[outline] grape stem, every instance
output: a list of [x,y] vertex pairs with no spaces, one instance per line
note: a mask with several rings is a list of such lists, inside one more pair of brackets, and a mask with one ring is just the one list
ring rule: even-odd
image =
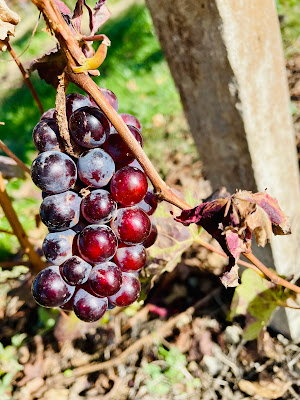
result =
[[[54,0],[31,0],[38,8],[42,12],[47,24],[54,33],[61,47],[65,54],[67,62],[66,71],[69,81],[74,83],[92,97],[126,143],[137,160],[141,165],[154,187],[156,194],[160,200],[164,200],[174,205],[183,210],[194,208],[188,204],[173,193],[173,192],[163,180],[158,173],[138,142],[137,142],[120,116],[109,103],[105,99],[96,83],[87,74],[81,73],[73,73],[74,64],[83,65],[86,59],[82,52],[79,42],[64,20]],[[281,278],[275,273],[271,271],[250,252],[242,254],[257,267],[261,272],[275,283],[281,285],[300,294],[300,287],[297,286]],[[205,247],[209,248],[206,243]],[[217,252],[215,248],[213,251]]]
[[0,171],[0,204],[6,217],[10,224],[14,233],[18,239],[25,253],[28,257],[34,271],[37,273],[44,268],[44,263],[38,254],[37,254],[29,240],[26,233],[23,228],[13,207],[10,199],[6,191],[5,183],[2,175]]
[[29,75],[25,70],[19,58],[14,50],[11,45],[8,38],[4,41],[10,54],[17,65],[19,69],[22,74],[26,84],[31,92],[34,99],[41,113],[42,115],[44,111],[44,110],[40,100],[36,91],[29,77]]

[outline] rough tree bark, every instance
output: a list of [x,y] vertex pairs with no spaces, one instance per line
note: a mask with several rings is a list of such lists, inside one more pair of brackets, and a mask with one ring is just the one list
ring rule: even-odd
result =
[[[270,266],[275,264],[277,271],[287,276],[293,274],[299,277],[300,266],[299,241],[300,236],[299,221],[300,190],[295,141],[290,112],[288,91],[278,19],[274,0],[253,0],[249,1],[231,0],[190,0],[184,2],[180,0],[146,0],[153,19],[155,28],[180,95],[186,116],[203,164],[204,172],[214,188],[224,184],[232,193],[237,189],[245,189],[254,191],[268,189],[268,193],[278,199],[280,205],[284,211],[292,219],[292,235],[288,237],[279,237],[274,239],[270,248],[259,252],[259,258]],[[300,329],[293,329],[295,335],[300,336]]]

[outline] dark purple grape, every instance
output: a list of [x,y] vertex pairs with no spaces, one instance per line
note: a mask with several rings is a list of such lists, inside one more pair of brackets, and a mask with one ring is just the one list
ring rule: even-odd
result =
[[69,311],[67,312],[73,311],[73,307],[74,297],[78,289],[75,286],[75,291],[73,295],[68,302],[60,306],[60,308],[64,310],[65,311]]
[[121,113],[120,115],[123,120],[124,121],[126,125],[130,125],[136,128],[141,132],[142,132],[142,127],[138,119],[134,116],[130,114],[125,113]]
[[93,264],[107,261],[113,257],[117,249],[118,242],[116,237],[112,230],[108,226],[104,225],[90,225],[85,228],[79,233],[77,242],[79,251],[82,258],[86,261]]
[[81,211],[84,218],[91,223],[100,224],[104,224],[108,222],[112,219],[115,214],[117,210],[117,204],[114,200],[112,196],[108,191],[101,189],[93,191],[82,200],[81,205]]
[[47,151],[40,154],[33,162],[31,168],[31,176],[34,183],[42,190],[52,194],[64,192],[73,187],[76,181],[77,175],[76,165],[70,157],[63,153],[55,151]]
[[60,267],[60,273],[63,278],[68,284],[73,286],[78,285],[84,284],[88,279],[90,273],[92,269],[92,266],[77,256],[73,256],[64,262]]
[[153,215],[158,205],[157,197],[156,196],[153,192],[152,190],[148,190],[143,200],[139,203],[136,205],[146,212],[148,216]]
[[116,216],[111,222],[111,226],[117,237],[120,241],[126,244],[137,244],[141,243],[146,240],[150,233],[151,229],[151,222],[148,216],[144,211],[137,207],[132,207],[128,208],[122,208],[118,210]]
[[84,107],[75,111],[71,116],[69,122],[69,126],[70,132],[74,140],[80,145],[84,147],[91,148],[98,147],[102,145],[106,140],[109,134],[110,130],[110,126],[109,122],[102,112],[98,108],[92,107]]
[[101,263],[94,266],[89,276],[88,281],[90,287],[92,291],[95,295],[100,296],[106,297],[114,294],[119,291],[122,281],[122,273],[119,267],[114,263],[109,261],[107,262]]
[[126,246],[120,244],[114,257],[114,262],[118,265],[123,272],[132,272],[141,270],[145,266],[147,257],[146,251],[143,245],[139,244],[134,246]]
[[46,197],[43,201],[40,208],[40,214],[42,222],[51,230],[56,231],[62,231],[70,228],[76,225],[79,220],[81,199],[76,193],[69,191],[66,192]]
[[[134,156],[128,146],[121,137],[118,133],[111,133],[108,137],[106,142],[103,145],[104,150],[109,153],[113,160],[117,163],[125,165],[128,164],[134,160]],[[128,126],[128,128],[140,145],[143,146],[143,140],[139,130],[131,126]]]
[[41,120],[49,119],[53,119],[56,120],[56,109],[54,108],[52,108],[48,110],[43,113],[40,119]]
[[151,231],[149,236],[148,237],[143,243],[144,247],[147,248],[148,248],[154,244],[157,238],[157,236],[158,234],[156,225],[152,223]]
[[72,296],[75,290],[75,287],[70,286],[63,280],[60,274],[58,266],[50,266],[39,272],[34,281],[32,287],[32,292],[33,296],[38,304],[44,307],[58,307],[68,302]]
[[90,100],[86,96],[76,93],[72,93],[66,96],[66,114],[68,119],[70,118],[73,112],[80,108],[85,107],[93,107],[93,105]]
[[93,149],[84,153],[79,157],[78,162],[78,174],[81,181],[87,185],[94,187],[99,188],[103,187],[108,184],[115,171],[115,165],[112,158],[106,152],[101,149]]
[[143,172],[136,168],[130,167],[123,167],[114,174],[112,178],[110,188],[111,188],[111,192],[115,200],[125,206],[132,206],[140,202],[145,196],[147,192],[148,185],[146,176]]
[[34,129],[32,134],[33,140],[35,146],[39,152],[52,151],[60,151],[59,134],[59,129],[56,120],[52,119],[43,119],[36,125]]
[[56,232],[50,233],[45,237],[42,248],[45,256],[47,260],[55,265],[60,265],[65,261],[72,256],[72,251],[73,241],[75,236],[75,232],[70,229],[62,232]]
[[[110,105],[117,111],[118,111],[119,106],[118,101],[116,96],[111,90],[104,88],[100,88],[100,90],[102,94]],[[90,97],[89,98],[90,100],[95,107],[99,107],[95,101]]]
[[103,316],[107,309],[108,301],[106,297],[102,298],[96,297],[81,288],[77,292],[74,297],[73,306],[74,311],[78,318],[86,322],[93,322],[99,320]]
[[140,294],[141,288],[139,280],[135,274],[127,273],[122,273],[122,284],[121,288],[117,293],[113,295],[108,297],[108,300],[111,304],[122,307],[128,306],[137,300]]

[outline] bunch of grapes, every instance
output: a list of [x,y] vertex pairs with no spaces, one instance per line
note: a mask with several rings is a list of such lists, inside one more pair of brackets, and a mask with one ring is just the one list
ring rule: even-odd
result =
[[[47,267],[38,274],[33,282],[32,293],[37,303],[45,307],[59,307],[68,311],[74,310],[79,319],[88,322],[100,320],[106,310],[118,306],[127,306],[136,301],[140,293],[139,271],[143,268],[146,262],[146,248],[154,244],[157,234],[156,226],[151,223],[149,216],[153,214],[157,206],[156,196],[149,187],[146,175],[126,144],[93,100],[79,94],[66,95],[66,112],[69,125],[70,136],[78,145],[81,152],[77,160],[64,153],[54,109],[46,111],[33,131],[33,141],[40,155],[32,162],[31,172],[32,180],[43,192],[43,201],[40,208],[41,221],[48,227],[49,232],[43,243],[43,250],[46,258],[52,265]],[[137,118],[129,114],[120,115],[137,141],[142,145],[141,126]],[[101,92],[109,103],[118,111],[118,100],[112,91],[101,88]]]

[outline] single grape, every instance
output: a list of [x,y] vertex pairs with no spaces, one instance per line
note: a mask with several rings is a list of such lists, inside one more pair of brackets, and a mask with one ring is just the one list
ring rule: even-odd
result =
[[66,96],[66,111],[67,119],[71,118],[72,113],[78,109],[84,107],[93,107],[93,106],[91,102],[88,97],[85,96],[77,93],[72,93]]
[[73,311],[73,304],[75,295],[79,289],[79,288],[75,287],[75,290],[73,295],[68,302],[60,306],[59,308],[63,309],[65,311],[69,311],[67,312]]
[[118,265],[123,272],[132,272],[141,270],[145,266],[147,257],[146,251],[143,245],[139,244],[132,246],[126,246],[120,244],[114,257],[114,262]]
[[135,274],[127,273],[122,273],[122,284],[121,288],[117,293],[113,295],[108,297],[108,300],[111,304],[122,307],[128,306],[137,300],[140,294],[141,288],[139,280]]
[[76,165],[70,157],[63,153],[55,151],[47,151],[40,154],[33,162],[31,168],[31,177],[36,186],[45,192],[53,194],[57,193],[61,193],[73,187],[76,181],[77,175]]
[[152,223],[151,231],[149,236],[148,237],[143,243],[144,247],[147,248],[148,248],[154,244],[157,238],[157,236],[158,234],[156,225]]
[[40,119],[41,120],[49,119],[53,119],[56,120],[56,109],[54,108],[52,108],[48,110],[43,113]]
[[112,230],[108,226],[104,225],[89,225],[79,233],[77,242],[79,251],[82,258],[86,261],[93,264],[107,261],[113,257],[117,249],[118,242],[116,237]]
[[120,115],[123,120],[124,121],[126,125],[130,125],[136,128],[141,132],[142,132],[142,128],[141,124],[138,119],[134,116],[130,114],[125,113],[121,113]]
[[88,279],[90,273],[92,269],[92,266],[77,256],[73,256],[64,262],[60,267],[60,273],[63,278],[68,284],[73,286],[78,285],[84,284]]
[[93,149],[84,153],[79,157],[78,162],[78,174],[81,181],[87,185],[98,188],[104,187],[109,182],[115,171],[115,165],[112,158],[106,152],[101,149]]
[[43,201],[40,208],[40,214],[42,222],[51,230],[56,231],[62,231],[70,228],[74,226],[78,223],[79,219],[81,198],[75,193],[70,191],[46,197]]
[[130,167],[123,167],[114,174],[112,178],[110,188],[111,188],[111,192],[115,200],[125,206],[132,206],[140,202],[145,196],[147,192],[148,185],[146,176],[143,172],[136,168]]
[[54,119],[43,119],[36,125],[33,131],[32,135],[33,141],[35,146],[39,152],[52,151],[60,151],[59,134],[59,129],[57,123]]
[[126,208],[122,208],[117,211],[115,218],[111,221],[111,226],[117,237],[120,241],[126,244],[137,244],[141,243],[146,240],[150,233],[151,229],[151,222],[148,216],[144,211],[139,208],[135,206],[135,207]]
[[101,263],[94,266],[89,276],[88,281],[90,287],[95,295],[100,296],[106,297],[114,294],[119,291],[122,283],[122,273],[119,267],[114,263],[109,261],[107,262]]
[[107,309],[108,301],[106,297],[102,298],[96,297],[84,290],[85,289],[80,288],[77,292],[74,297],[73,306],[74,311],[78,318],[86,322],[93,322],[99,320],[103,316]]
[[112,219],[115,214],[117,210],[117,204],[110,193],[107,191],[102,189],[98,189],[93,191],[82,200],[81,205],[81,212],[85,219],[91,223],[98,224],[104,224],[108,222]]
[[158,205],[157,197],[156,196],[153,192],[152,190],[148,190],[145,196],[142,201],[137,204],[137,206],[146,212],[148,216],[153,215]]
[[70,229],[62,232],[56,232],[50,233],[45,237],[42,248],[45,256],[48,261],[55,265],[60,265],[65,261],[72,256],[73,241],[75,236],[75,232]]
[[[116,96],[111,90],[104,88],[100,88],[100,90],[102,94],[110,105],[117,111],[118,111],[119,106],[118,101]],[[90,97],[89,98],[90,100],[95,107],[99,107],[95,101]]]
[[98,108],[92,107],[82,107],[74,112],[71,116],[69,122],[69,126],[70,132],[74,140],[80,145],[84,147],[91,148],[98,147],[102,145],[106,140],[109,134],[110,130],[110,125],[108,119],[104,115]]
[[46,268],[39,272],[34,281],[32,287],[32,292],[33,296],[38,304],[44,307],[58,307],[68,302],[72,296],[76,288],[67,284],[62,278],[60,274],[58,266],[51,266]]
[[[125,165],[128,164],[134,160],[134,156],[128,146],[121,137],[118,133],[111,133],[102,147],[108,153],[109,153],[113,160],[117,163]],[[141,135],[139,131],[135,127],[129,126],[127,127],[142,147],[143,145],[143,140]]]

